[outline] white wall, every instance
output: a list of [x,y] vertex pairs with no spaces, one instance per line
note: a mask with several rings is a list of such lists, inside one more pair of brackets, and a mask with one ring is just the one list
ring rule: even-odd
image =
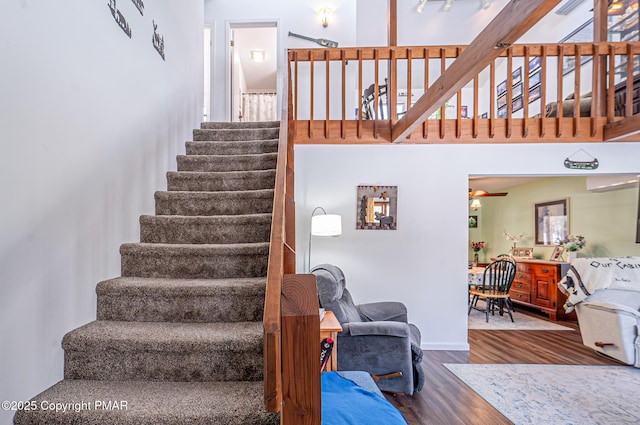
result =
[[[468,349],[466,309],[467,304],[468,218],[468,175],[577,175],[576,170],[568,170],[563,165],[564,159],[582,147],[600,160],[601,166],[593,174],[639,172],[637,158],[640,153],[640,145],[636,143],[603,143],[585,145],[575,144],[463,145],[426,145],[340,146],[298,145],[295,149],[296,173],[295,178],[296,198],[298,271],[303,273],[306,265],[310,215],[314,207],[321,206],[329,213],[342,214],[344,234],[335,238],[313,237],[311,266],[326,262],[338,265],[345,272],[348,287],[357,303],[387,300],[403,301],[408,307],[410,319],[422,332],[423,349]],[[398,229],[394,231],[356,230],[357,185],[398,185]]]
[[[0,217],[0,280],[3,292],[0,298],[0,400],[26,400],[62,378],[64,356],[60,344],[64,333],[95,318],[95,286],[99,281],[120,275],[119,244],[139,240],[138,215],[153,212],[153,191],[166,188],[165,171],[176,168],[176,157],[201,119],[203,84],[203,3],[198,1],[178,2],[167,0],[146,2],[143,17],[129,0],[116,2],[132,28],[131,40],[115,23],[106,1],[96,2],[72,0],[61,3],[27,0],[4,2],[0,39],[2,74],[0,81],[0,179],[2,183]],[[166,63],[152,47],[153,19],[158,25],[158,32],[164,36]],[[0,423],[9,423],[14,412],[0,411]]]

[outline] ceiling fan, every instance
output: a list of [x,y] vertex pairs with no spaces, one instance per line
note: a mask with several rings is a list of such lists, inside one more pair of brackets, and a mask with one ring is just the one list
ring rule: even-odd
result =
[[485,190],[472,190],[470,187],[469,192],[469,199],[471,199],[481,197],[488,197],[503,196],[507,196],[509,192],[496,192],[492,193],[484,191]]

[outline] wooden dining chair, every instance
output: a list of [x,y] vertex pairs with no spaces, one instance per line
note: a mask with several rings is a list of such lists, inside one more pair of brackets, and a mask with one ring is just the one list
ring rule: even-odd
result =
[[509,292],[515,276],[516,268],[515,260],[508,258],[501,258],[493,262],[487,266],[484,273],[482,286],[477,287],[469,291],[471,298],[468,309],[468,314],[470,314],[472,309],[475,308],[478,300],[483,299],[487,302],[484,311],[486,315],[486,321],[489,322],[489,313],[495,314],[496,309],[502,317],[505,307],[513,323],[512,305]]

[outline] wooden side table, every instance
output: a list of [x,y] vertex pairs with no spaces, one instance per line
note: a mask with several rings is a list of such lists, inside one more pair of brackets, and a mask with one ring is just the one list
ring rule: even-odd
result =
[[337,334],[343,330],[340,324],[332,311],[326,310],[323,319],[320,323],[320,342],[325,338],[332,338],[334,342],[331,357],[325,366],[325,371],[337,371],[337,357],[338,353]]

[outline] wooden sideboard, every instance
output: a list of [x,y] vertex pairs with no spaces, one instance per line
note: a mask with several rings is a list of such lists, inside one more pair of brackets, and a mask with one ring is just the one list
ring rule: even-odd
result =
[[575,313],[566,314],[563,307],[566,298],[559,290],[557,284],[562,278],[569,268],[569,263],[565,263],[539,260],[517,260],[516,275],[510,291],[511,300],[515,303],[528,306],[549,315],[550,320],[575,320]]

